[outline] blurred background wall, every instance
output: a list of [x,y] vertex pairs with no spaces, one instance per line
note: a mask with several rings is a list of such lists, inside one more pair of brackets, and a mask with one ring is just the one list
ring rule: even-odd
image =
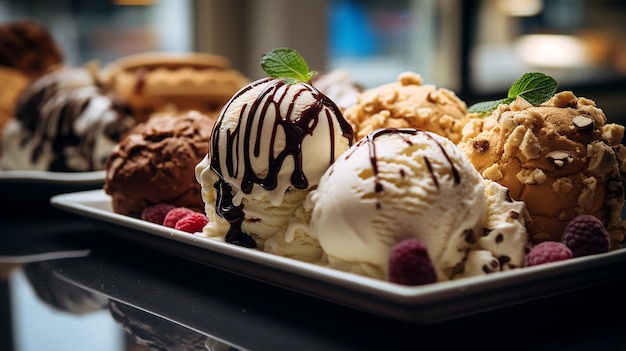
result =
[[393,81],[401,71],[410,70],[420,73],[426,82],[452,89],[468,103],[502,96],[514,80],[526,71],[540,71],[556,77],[561,89],[571,89],[578,95],[594,99],[612,121],[625,121],[624,102],[626,88],[626,0],[328,0],[320,1],[292,0],[93,0],[0,0],[0,21],[26,17],[36,19],[49,27],[62,46],[70,63],[82,64],[95,59],[105,63],[128,54],[145,51],[201,51],[222,54],[228,57],[234,66],[253,79],[263,75],[258,63],[261,54],[279,46],[290,46],[302,52],[312,68],[321,71],[340,69],[348,71],[354,80],[368,87]]

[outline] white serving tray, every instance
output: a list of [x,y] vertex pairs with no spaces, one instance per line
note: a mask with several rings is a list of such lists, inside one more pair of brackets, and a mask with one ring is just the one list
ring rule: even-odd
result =
[[462,317],[552,296],[603,283],[624,276],[626,272],[623,268],[626,263],[626,248],[607,253],[510,271],[415,287],[403,286],[311,264],[194,235],[112,212],[110,197],[101,190],[90,190],[53,196],[50,201],[54,207],[98,221],[100,228],[139,242],[144,245],[171,253],[207,265],[377,315],[400,320],[425,324],[429,324]]

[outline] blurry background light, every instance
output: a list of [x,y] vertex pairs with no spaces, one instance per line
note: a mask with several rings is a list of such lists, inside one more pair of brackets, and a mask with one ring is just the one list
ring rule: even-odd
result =
[[528,17],[538,15],[542,10],[544,5],[542,0],[497,0],[497,6],[500,11],[504,14],[508,16],[521,17]]
[[143,6],[154,5],[156,1],[157,0],[114,0],[114,4],[116,5],[135,6]]
[[517,41],[515,47],[516,54],[524,63],[535,66],[542,67],[564,68],[581,67],[589,64],[589,57],[584,42],[577,37],[565,35],[556,35],[534,34],[521,36]]

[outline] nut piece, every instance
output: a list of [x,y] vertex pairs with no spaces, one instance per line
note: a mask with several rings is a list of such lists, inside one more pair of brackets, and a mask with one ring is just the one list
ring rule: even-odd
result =
[[472,147],[479,153],[483,153],[489,149],[490,144],[488,140],[476,140],[472,142]]
[[572,162],[573,161],[573,157],[572,153],[567,151],[561,150],[556,150],[547,154],[546,157],[555,167],[560,168]]
[[435,94],[433,92],[429,92],[426,96],[425,100],[428,102],[434,103],[438,102],[437,101]]
[[577,128],[582,131],[589,131],[594,129],[595,128],[595,124],[593,119],[589,116],[585,115],[580,115],[573,117],[572,121]]

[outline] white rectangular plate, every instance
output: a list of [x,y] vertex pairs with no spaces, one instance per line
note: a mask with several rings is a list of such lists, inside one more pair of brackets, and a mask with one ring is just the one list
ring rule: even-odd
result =
[[214,267],[313,296],[384,317],[425,324],[435,323],[505,307],[560,294],[609,281],[625,275],[623,267],[626,262],[626,248],[607,253],[538,266],[416,287],[408,287],[352,274],[242,247],[194,235],[112,212],[110,197],[101,189],[56,195],[50,199],[54,207],[98,221],[103,229],[139,242],[145,245],[162,250]]

